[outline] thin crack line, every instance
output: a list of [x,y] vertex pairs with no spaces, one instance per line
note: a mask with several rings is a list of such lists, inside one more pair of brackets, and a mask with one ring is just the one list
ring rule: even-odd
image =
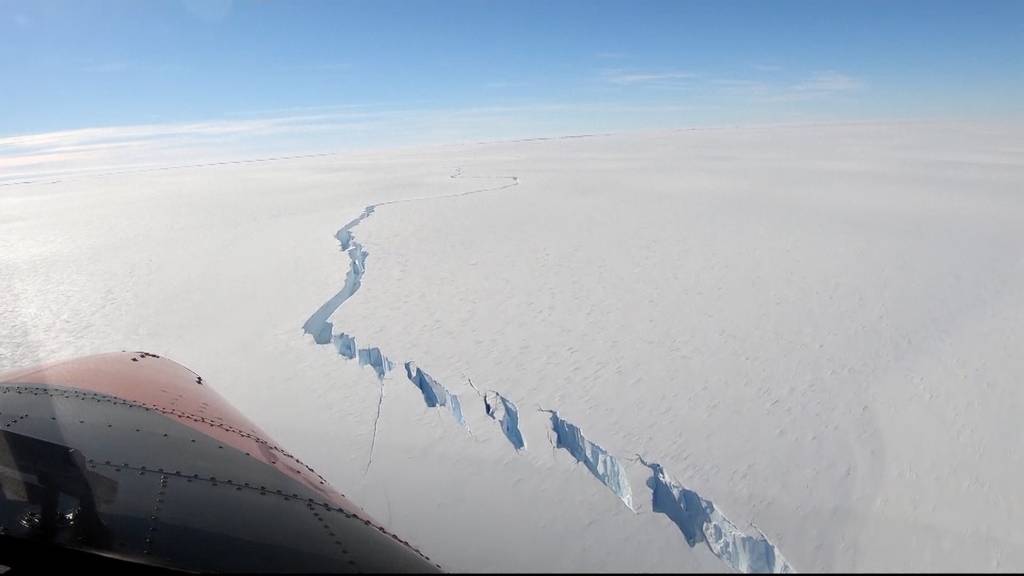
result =
[[381,380],[379,387],[379,395],[376,415],[374,423],[367,465],[364,471],[364,476],[367,474],[372,464],[373,455],[380,417],[381,416],[384,393],[384,382]]

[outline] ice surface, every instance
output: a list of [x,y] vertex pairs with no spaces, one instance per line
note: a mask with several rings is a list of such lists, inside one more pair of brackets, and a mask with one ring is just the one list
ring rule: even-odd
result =
[[[77,178],[0,188],[0,368],[108,350],[148,349],[188,365],[281,443],[393,530],[453,571],[728,571],[744,538],[764,535],[800,570],[1019,570],[1024,564],[1021,426],[1024,325],[1024,159],[1020,126],[881,124],[737,128],[471,145]],[[457,431],[447,411],[425,410],[422,390],[358,365],[359,350],[376,348],[398,364],[413,360],[463,401],[471,380],[515,403],[524,450],[514,452],[495,401],[494,421],[483,402],[462,402],[462,416],[472,435]],[[677,484],[728,512],[715,546],[689,545],[669,516],[652,510],[651,471],[630,458],[640,452],[674,473]],[[635,513],[608,496],[608,488],[561,450],[539,450],[553,425],[539,407],[556,409],[618,462],[633,491]]]

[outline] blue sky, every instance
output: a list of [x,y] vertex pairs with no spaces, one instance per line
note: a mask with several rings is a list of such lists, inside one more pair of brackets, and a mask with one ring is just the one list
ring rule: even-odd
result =
[[0,0],[0,139],[0,155],[11,155],[12,137],[61,131],[136,126],[134,135],[164,125],[175,136],[207,130],[240,144],[279,137],[282,148],[311,149],[360,142],[403,143],[718,124],[837,120],[912,119],[996,120],[1021,117],[1024,83],[1024,1],[1004,1],[727,1],[426,0],[314,1],[169,0],[165,1]]

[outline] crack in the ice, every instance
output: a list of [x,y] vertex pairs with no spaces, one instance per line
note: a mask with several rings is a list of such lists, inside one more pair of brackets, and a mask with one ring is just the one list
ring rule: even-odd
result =
[[564,449],[572,455],[578,462],[583,463],[593,476],[612,491],[631,510],[635,511],[632,501],[631,489],[625,471],[616,458],[611,455],[603,448],[587,439],[578,427],[560,417],[557,410],[548,410],[539,410],[550,414],[552,430],[555,434],[555,447]]
[[[368,471],[372,462],[384,397],[384,378],[395,366],[378,347],[358,348],[355,337],[342,332],[335,334],[333,324],[330,319],[344,303],[359,290],[366,267],[366,262],[369,252],[355,239],[354,228],[372,215],[377,208],[381,206],[414,201],[457,197],[486,192],[503,190],[518,185],[518,176],[496,177],[511,180],[508,184],[433,197],[411,198],[388,201],[367,206],[360,215],[343,226],[334,234],[342,250],[348,255],[350,262],[343,287],[312,314],[303,325],[304,332],[313,336],[314,342],[319,345],[333,344],[338,354],[348,360],[357,359],[361,366],[371,366],[379,380],[379,396],[366,469]],[[443,391],[444,405],[448,405],[459,424],[466,427],[458,396],[441,387]],[[454,179],[463,177],[462,169],[458,168],[450,177]],[[439,386],[434,380],[417,369],[417,373]],[[413,379],[411,371],[408,378]]]
[[[350,265],[342,289],[320,307],[303,325],[304,332],[313,336],[315,342],[321,345],[328,344],[331,340],[333,326],[329,319],[343,303],[355,294],[361,286],[362,277],[365,271],[365,264],[368,253],[362,246],[351,238],[351,233],[346,231],[348,235],[344,240],[338,238],[350,259]],[[353,226],[367,216],[365,211],[364,215],[345,226]]]
[[[451,198],[502,190],[518,185],[518,176],[504,176],[495,178],[511,180],[510,184],[443,195],[392,200],[368,205],[360,215],[340,228],[335,234],[342,250],[348,254],[351,263],[342,289],[318,308],[303,325],[304,332],[313,336],[315,343],[322,345],[331,343],[333,326],[329,319],[342,305],[359,290],[365,270],[368,253],[360,243],[355,240],[353,229],[363,221],[371,216],[378,207],[395,204],[425,200]],[[452,178],[464,178],[460,167],[452,174]]]
[[393,362],[383,355],[380,349],[375,346],[370,348],[363,348],[358,350],[358,361],[361,366],[371,366],[379,379],[382,380],[387,373],[391,371],[394,365]]
[[[775,546],[758,529],[754,537],[741,531],[709,500],[673,481],[659,464],[647,462],[637,454],[636,459],[653,472],[646,485],[652,490],[652,511],[666,515],[679,528],[690,547],[704,541],[712,553],[733,569],[742,572],[795,572]],[[342,332],[334,334],[330,318],[360,288],[368,253],[356,239],[352,230],[381,206],[414,201],[459,197],[485,192],[499,191],[518,185],[518,176],[493,177],[465,176],[460,167],[449,177],[481,179],[504,178],[512,181],[505,185],[438,196],[393,200],[367,206],[359,216],[342,227],[335,235],[342,250],[349,256],[350,266],[342,289],[318,309],[303,325],[304,333],[312,335],[318,345],[333,344],[338,355],[374,369],[379,381],[379,394],[365,474],[371,467],[384,398],[384,378],[395,366],[377,347],[358,348],[355,337]],[[599,445],[587,439],[576,425],[561,418],[556,411],[537,408],[550,415],[555,449],[564,449],[634,512],[631,490],[625,470],[618,460]],[[515,403],[493,389],[483,393],[469,379],[469,385],[482,397],[486,416],[498,422],[505,436],[518,452],[526,447],[519,426],[519,413]],[[407,378],[419,389],[428,408],[448,407],[458,423],[465,428],[466,424],[458,395],[451,392],[413,362],[404,363]]]
[[379,384],[379,394],[376,414],[374,422],[367,464],[364,471],[364,475],[368,472],[372,462],[379,422],[382,410],[384,394],[384,385],[382,381]]
[[358,348],[354,337],[342,332],[331,336],[331,340],[340,356],[350,360],[358,358],[359,366],[371,366],[379,379],[383,379],[394,367],[394,363],[384,355],[378,347]]
[[649,463],[637,454],[636,459],[653,472],[647,484],[652,491],[652,511],[666,515],[679,528],[691,548],[702,541],[706,543],[710,551],[733,569],[743,573],[790,573],[795,572],[775,545],[755,527],[757,533],[753,536],[745,534],[716,507],[713,502],[686,488],[671,478],[660,464],[653,462]]
[[408,379],[421,391],[425,404],[429,407],[448,407],[459,424],[464,427],[466,426],[460,402],[458,395],[452,393],[445,387],[420,368],[413,361],[405,362],[405,368]]
[[332,340],[338,352],[338,354],[347,359],[355,359],[358,354],[355,338],[344,333],[340,333],[332,336]]
[[[513,446],[517,452],[526,448],[525,442],[519,428],[519,418],[518,407],[510,400],[495,390],[484,392],[474,385],[471,379],[467,378],[468,385],[473,388],[483,401],[486,415],[497,422],[505,436]],[[493,396],[494,402],[490,401]]]
[[[497,419],[505,436],[517,451],[526,449],[526,443],[522,436],[519,426],[519,415],[517,406],[509,399],[497,392],[493,392],[497,401],[489,407],[487,414],[493,419]],[[486,397],[484,403],[488,405]]]

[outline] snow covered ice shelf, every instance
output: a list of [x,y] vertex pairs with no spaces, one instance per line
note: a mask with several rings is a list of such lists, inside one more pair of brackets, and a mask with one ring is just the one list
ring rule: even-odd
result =
[[[763,535],[795,570],[905,570],[1022,569],[1024,557],[1021,430],[1024,323],[1024,153],[1020,128],[915,124],[866,124],[705,130],[464,146],[90,178],[0,188],[0,320],[0,369],[49,358],[126,348],[151,350],[189,365],[287,447],[380,520],[447,568],[457,570],[727,570],[737,566],[703,544],[694,546],[654,499],[652,472],[635,455],[664,466],[674,483],[727,512],[734,534]],[[635,512],[558,443],[549,412],[556,411],[621,465]],[[430,408],[400,365],[410,361],[460,399],[462,423],[450,412]],[[485,409],[494,391],[514,404],[524,450]],[[303,334],[303,323],[347,286],[355,288]],[[361,367],[356,343],[392,362]],[[376,427],[372,467],[366,461]]]

